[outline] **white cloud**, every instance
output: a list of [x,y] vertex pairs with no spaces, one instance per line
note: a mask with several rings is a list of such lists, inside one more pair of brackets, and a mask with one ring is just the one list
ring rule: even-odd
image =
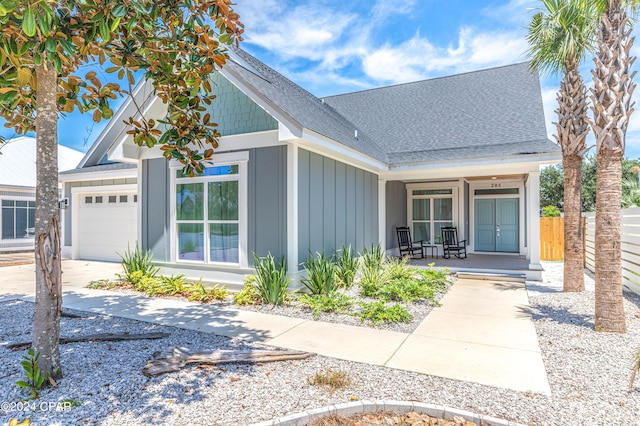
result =
[[526,49],[526,43],[519,34],[509,32],[482,32],[468,27],[460,30],[457,46],[437,46],[419,34],[401,44],[394,46],[388,44],[369,53],[363,59],[363,71],[372,78],[378,81],[396,83],[404,82],[427,78],[439,75],[456,73],[519,62],[525,60],[524,53]]

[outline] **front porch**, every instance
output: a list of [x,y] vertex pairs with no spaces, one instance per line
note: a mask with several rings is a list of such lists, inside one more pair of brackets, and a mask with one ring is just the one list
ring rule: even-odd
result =
[[430,264],[434,263],[436,268],[447,268],[453,273],[492,274],[503,274],[509,276],[523,276],[528,280],[532,280],[537,281],[541,280],[541,274],[542,270],[534,267],[530,263],[529,259],[522,255],[511,255],[485,254],[471,253],[464,259],[459,259],[453,256],[449,259],[445,259],[441,256],[432,256],[427,252],[424,259],[416,258],[409,261],[410,265],[421,267],[426,267]]

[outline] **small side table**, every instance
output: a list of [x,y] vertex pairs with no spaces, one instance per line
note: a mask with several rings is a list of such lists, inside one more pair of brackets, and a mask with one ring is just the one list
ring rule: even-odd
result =
[[425,258],[426,256],[426,250],[424,249],[428,249],[430,253],[431,257],[431,258],[435,258],[437,255],[438,250],[438,246],[434,245],[430,245],[424,244],[422,246],[423,250],[425,253]]

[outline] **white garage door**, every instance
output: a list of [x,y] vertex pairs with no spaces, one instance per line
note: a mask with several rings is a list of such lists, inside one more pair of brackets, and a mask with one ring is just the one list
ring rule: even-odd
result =
[[118,254],[124,254],[128,247],[134,248],[137,240],[137,196],[135,192],[121,191],[117,192],[83,193],[79,194],[78,227],[78,235],[77,242],[78,246],[77,255],[78,259],[116,261],[122,260]]

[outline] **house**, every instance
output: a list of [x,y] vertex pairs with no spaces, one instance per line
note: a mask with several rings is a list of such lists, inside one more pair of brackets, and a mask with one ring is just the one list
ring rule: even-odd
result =
[[[29,137],[18,137],[9,140],[0,146],[0,252],[34,250],[34,241],[35,190],[36,184],[36,139]],[[58,164],[60,169],[65,170],[76,166],[83,157],[83,153],[59,144],[58,149]]]
[[[251,272],[253,253],[286,258],[289,272],[295,276],[310,253],[323,250],[328,254],[348,243],[357,250],[379,243],[388,251],[397,253],[395,226],[411,226],[414,239],[439,244],[441,226],[456,225],[460,239],[467,239],[468,252],[527,257],[531,277],[539,276],[539,166],[560,161],[560,148],[547,139],[538,75],[530,71],[527,63],[518,64],[319,99],[247,53],[234,49],[224,70],[212,76],[218,93],[210,111],[222,137],[212,165],[194,179],[182,176],[180,163],[166,161],[158,148],[137,147],[126,133],[123,120],[138,114],[130,99],[123,104],[76,169],[60,174],[65,196],[72,200],[64,215],[64,247],[73,258],[113,260],[136,240],[143,249],[150,249],[163,271],[231,283],[241,281],[243,275]],[[160,118],[166,109],[145,81],[136,87],[134,95],[147,118]]]

